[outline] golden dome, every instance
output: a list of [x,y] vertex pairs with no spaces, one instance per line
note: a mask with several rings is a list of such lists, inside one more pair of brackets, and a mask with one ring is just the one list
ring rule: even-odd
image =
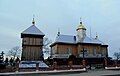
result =
[[81,29],[86,30],[86,29],[82,23],[81,21],[80,24],[77,29],[77,30]]
[[86,30],[86,29],[82,23],[82,18],[80,16],[80,24],[77,29],[77,30],[81,29]]

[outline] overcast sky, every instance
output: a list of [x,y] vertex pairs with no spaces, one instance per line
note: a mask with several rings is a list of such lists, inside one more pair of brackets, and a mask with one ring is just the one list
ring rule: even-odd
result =
[[90,36],[90,26],[91,28],[91,36],[94,37],[95,37],[96,32],[98,33],[99,37],[100,40],[109,45],[109,56],[113,56],[113,53],[119,51],[120,45],[120,20],[120,0],[0,0],[0,51],[7,51],[13,47],[16,46],[20,46],[21,48],[21,40],[20,35],[22,31],[23,31],[30,26],[31,26],[32,22],[33,15],[35,15],[35,19],[36,25],[50,40],[54,41],[59,27],[61,34],[72,35],[76,35],[76,29],[79,24],[80,20],[80,17],[82,17],[83,24],[84,24],[87,29],[87,35]]

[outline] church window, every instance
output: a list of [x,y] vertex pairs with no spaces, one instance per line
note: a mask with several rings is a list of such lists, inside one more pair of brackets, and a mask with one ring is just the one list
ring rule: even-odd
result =
[[66,54],[69,54],[70,52],[70,48],[66,48]]
[[103,57],[104,53],[104,49],[101,50],[101,54]]
[[88,55],[88,49],[86,47],[84,50],[85,55]]
[[97,55],[96,54],[96,49],[94,48],[93,47],[92,52],[93,56]]

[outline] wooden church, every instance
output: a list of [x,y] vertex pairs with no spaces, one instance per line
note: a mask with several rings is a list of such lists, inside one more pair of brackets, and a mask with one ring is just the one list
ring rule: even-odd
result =
[[82,20],[81,20],[79,25],[76,30],[77,34],[75,35],[64,35],[59,32],[58,32],[55,42],[54,42],[50,45],[51,49],[51,60],[52,58],[54,62],[55,61],[59,64],[68,64],[68,63],[71,59],[73,62],[73,64],[78,64],[82,63],[83,58],[85,61],[86,59],[86,65],[96,64],[100,64],[104,65],[104,58],[108,57],[108,45],[103,42],[99,39],[97,35],[96,36],[95,38],[88,37],[86,33],[86,29],[87,30],[84,25],[83,26]]
[[43,56],[43,51],[42,53],[43,49],[42,51],[43,47],[43,38],[45,34],[38,29],[35,25],[35,22],[33,17],[32,25],[21,33],[22,43],[22,55],[21,60],[24,61],[37,61],[41,60]]

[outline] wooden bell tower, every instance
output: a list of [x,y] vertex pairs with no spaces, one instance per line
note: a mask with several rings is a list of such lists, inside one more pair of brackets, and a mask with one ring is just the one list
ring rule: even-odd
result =
[[37,61],[41,60],[43,53],[43,49],[42,51],[43,47],[43,41],[44,33],[43,33],[35,26],[35,22],[33,17],[32,25],[21,33],[22,43],[22,55],[21,60],[24,61]]

